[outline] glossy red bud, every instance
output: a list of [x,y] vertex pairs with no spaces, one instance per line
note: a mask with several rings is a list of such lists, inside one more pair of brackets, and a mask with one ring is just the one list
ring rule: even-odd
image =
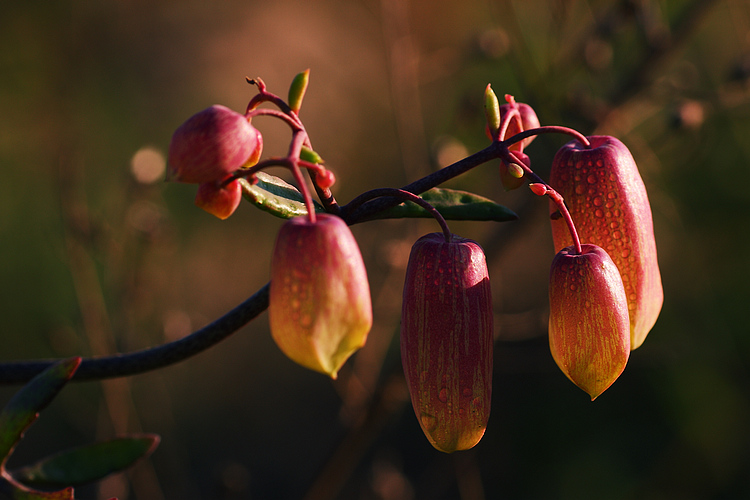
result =
[[[539,127],[540,123],[536,114],[532,107],[524,103],[517,103],[513,102],[504,104],[500,106],[500,112],[502,119],[514,106],[518,109],[521,118],[522,128],[520,128],[516,119],[512,119],[503,139],[507,139],[523,131]],[[534,140],[536,136],[532,136],[512,145],[508,148],[514,151],[519,151],[527,146]]]
[[[628,302],[631,326],[631,349],[639,347],[657,320],[663,301],[663,293],[655,242],[651,210],[645,187],[633,157],[622,142],[610,136],[593,136],[588,138],[592,148],[587,148],[577,141],[569,142],[558,151],[553,161],[550,174],[550,185],[563,196],[582,242],[595,244],[606,250],[620,271]],[[573,244],[564,220],[558,219],[550,222],[556,251]],[[557,212],[557,206],[551,203],[551,212]]]
[[326,214],[318,214],[313,224],[307,216],[296,217],[286,222],[279,231],[272,257],[269,314],[271,333],[277,345],[290,359],[303,366],[326,374],[335,379],[340,368],[354,352],[364,345],[372,323],[372,311],[368,279],[359,248],[349,228],[341,218]]
[[484,254],[480,246],[473,241],[455,236],[447,244],[443,233],[433,233],[421,237],[412,248],[406,273],[402,307],[401,348],[402,363],[414,410],[424,433],[435,448],[448,453],[473,447],[482,437],[485,431],[490,412],[493,357],[493,316],[490,285]]
[[257,130],[250,124],[245,116],[220,105],[214,105],[192,116],[174,132],[169,149],[169,180],[198,184],[217,181],[225,178],[236,170],[259,158],[262,148],[262,138]]
[[239,181],[235,180],[225,185],[220,181],[204,183],[199,186],[195,201],[196,206],[217,217],[223,220],[229,217],[237,208],[241,200],[242,195]]
[[549,335],[550,349],[556,363],[566,376],[594,399],[610,386],[624,370],[630,353],[630,326],[627,300],[619,271],[609,255],[597,245],[583,244],[581,254],[576,254],[574,246],[566,248],[557,253],[551,265],[549,295],[550,304]]

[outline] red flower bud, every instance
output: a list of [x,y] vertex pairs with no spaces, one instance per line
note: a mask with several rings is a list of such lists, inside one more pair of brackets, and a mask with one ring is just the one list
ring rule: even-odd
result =
[[223,179],[235,171],[251,162],[255,163],[261,154],[262,140],[259,132],[250,124],[245,116],[220,105],[214,105],[192,116],[174,132],[169,149],[169,179],[181,182],[202,184]]
[[237,208],[241,200],[241,187],[239,181],[235,180],[223,186],[221,181],[203,183],[199,186],[195,200],[195,204],[207,212],[223,220],[229,217]]
[[[522,128],[519,128],[517,119],[511,120],[505,135],[502,139],[507,139],[523,131],[539,127],[540,123],[536,114],[532,107],[524,103],[517,103],[513,102],[504,104],[500,106],[500,110],[501,120],[515,106],[519,111],[521,118]],[[510,150],[519,151],[527,146],[534,140],[536,136],[531,136],[509,147]]]
[[550,302],[549,337],[551,352],[556,363],[569,379],[590,395],[593,400],[611,385],[619,376],[625,368],[630,353],[630,326],[627,301],[621,277],[617,268],[607,253],[601,247],[584,243],[581,254],[575,254],[575,247],[568,247],[557,253],[551,265],[549,294]]
[[[631,349],[639,347],[656,321],[663,302],[663,293],[656,251],[651,210],[645,187],[632,156],[626,147],[616,138],[605,136],[590,136],[591,148],[587,148],[577,141],[569,142],[557,152],[551,168],[550,185],[563,196],[582,242],[595,244],[607,251],[619,269],[627,296],[631,326]],[[573,244],[564,220],[552,220],[552,232],[556,251]],[[550,204],[553,214],[557,209],[556,205]]]
[[483,251],[478,244],[470,240],[453,236],[451,243],[446,243],[443,233],[432,233],[419,238],[412,248],[406,274],[402,311],[401,344],[402,363],[414,410],[424,433],[435,448],[448,453],[473,447],[482,437],[485,431],[490,411],[493,355],[493,316],[489,278]]
[[289,358],[303,366],[329,375],[335,379],[339,369],[352,353],[364,345],[372,323],[372,309],[367,275],[358,246],[350,230],[341,218],[326,214],[318,214],[314,224],[306,216],[296,217],[286,222],[279,231],[272,258],[269,315],[272,336],[279,347]]

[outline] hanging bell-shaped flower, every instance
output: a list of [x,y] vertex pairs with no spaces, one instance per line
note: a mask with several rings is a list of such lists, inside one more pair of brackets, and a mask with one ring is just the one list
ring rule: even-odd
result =
[[577,254],[574,247],[566,248],[557,253],[552,262],[550,274],[549,298],[550,302],[549,339],[551,352],[556,363],[569,379],[595,399],[615,381],[625,368],[630,352],[630,326],[627,301],[620,273],[607,253],[596,245],[583,244],[581,254]]
[[279,231],[272,257],[269,314],[271,333],[277,345],[291,359],[301,365],[336,378],[338,370],[353,353],[364,345],[372,323],[372,309],[367,274],[358,246],[349,228],[340,217],[319,213],[313,223],[306,216],[296,217],[286,222]]
[[414,410],[424,433],[435,448],[448,453],[473,447],[482,437],[485,431],[490,411],[493,358],[493,316],[490,285],[484,254],[480,246],[473,241],[455,236],[447,243],[443,233],[433,233],[421,237],[412,248],[406,274],[402,310],[401,343],[402,362]]
[[[557,152],[551,168],[549,184],[562,195],[573,219],[581,241],[599,246],[609,254],[620,272],[627,296],[631,326],[631,349],[639,347],[655,323],[662,307],[663,293],[655,242],[651,210],[645,187],[633,157],[622,142],[610,136],[593,136],[588,138],[591,143],[590,149],[577,141],[569,142]],[[553,218],[551,223],[555,250],[559,251],[573,243],[564,220]],[[553,215],[558,207],[551,203]]]

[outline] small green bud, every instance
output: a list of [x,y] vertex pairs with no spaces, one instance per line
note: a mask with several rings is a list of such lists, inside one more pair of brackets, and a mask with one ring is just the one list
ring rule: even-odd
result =
[[295,76],[289,89],[288,102],[289,106],[295,113],[299,113],[301,106],[308,84],[310,70],[308,69]]
[[300,159],[312,163],[316,164],[320,164],[324,163],[323,159],[314,151],[306,146],[302,146],[300,153]]
[[493,135],[500,129],[501,119],[500,108],[498,98],[492,89],[490,84],[488,84],[485,91],[484,100],[484,105],[488,128],[491,134]]

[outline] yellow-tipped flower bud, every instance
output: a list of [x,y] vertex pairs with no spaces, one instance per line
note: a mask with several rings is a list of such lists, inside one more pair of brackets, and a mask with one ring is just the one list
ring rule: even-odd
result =
[[[663,301],[663,291],[657,257],[651,210],[645,187],[632,156],[624,144],[615,138],[607,136],[593,136],[588,138],[592,145],[589,149],[577,141],[572,141],[561,148],[554,158],[550,175],[550,184],[565,200],[582,242],[598,245],[610,255],[620,272],[627,296],[631,326],[631,349],[639,347],[657,320]],[[573,244],[565,220],[560,219],[550,222],[556,251]],[[554,213],[558,208],[551,203],[551,209]]]
[[557,253],[551,264],[549,295],[550,304],[549,335],[550,348],[554,359],[565,375],[594,399],[610,386],[624,370],[630,353],[630,328],[627,299],[619,271],[607,253],[597,245],[583,244],[581,254],[576,254],[574,246],[566,248]]
[[276,344],[290,359],[303,366],[327,374],[335,379],[340,368],[354,352],[364,345],[372,323],[372,311],[368,279],[360,251],[350,230],[341,218],[326,214],[317,214],[314,224],[305,216],[292,218],[283,225],[278,235],[272,258],[269,313],[271,332]]

